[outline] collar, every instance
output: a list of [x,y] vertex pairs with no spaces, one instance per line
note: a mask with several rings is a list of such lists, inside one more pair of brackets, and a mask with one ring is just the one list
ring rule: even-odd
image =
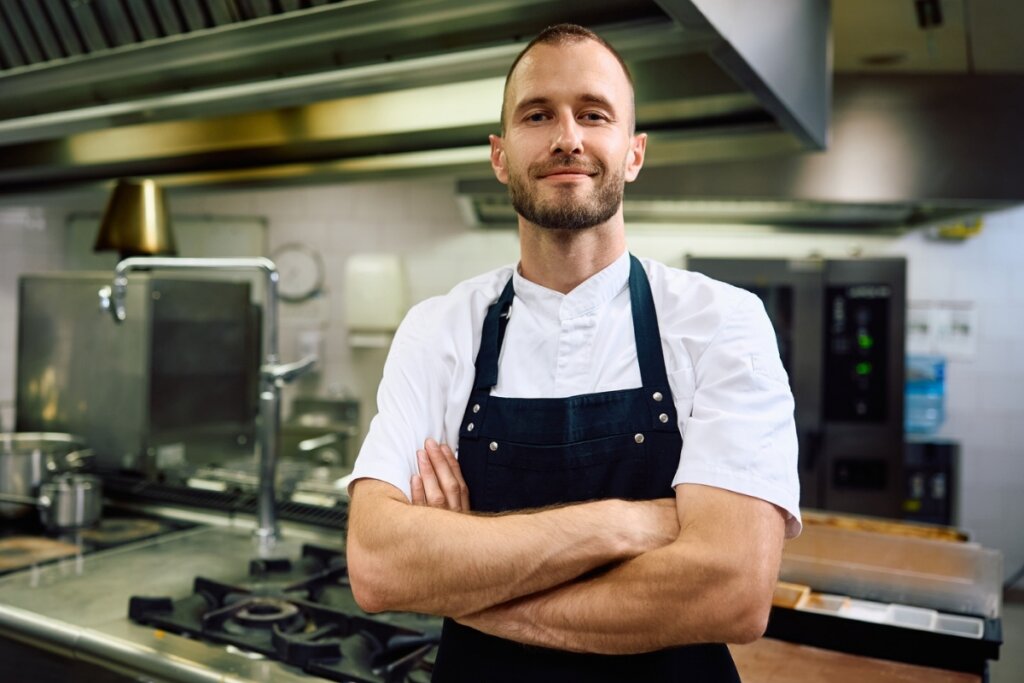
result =
[[518,266],[513,273],[513,285],[516,295],[524,304],[532,309],[541,309],[546,313],[563,321],[590,314],[609,302],[624,290],[628,285],[630,266],[628,249],[609,265],[580,284],[567,294],[562,294],[526,279],[520,274]]

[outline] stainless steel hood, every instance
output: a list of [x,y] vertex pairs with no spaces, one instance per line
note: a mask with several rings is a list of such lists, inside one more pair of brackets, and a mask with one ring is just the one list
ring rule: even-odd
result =
[[[823,151],[736,160],[715,160],[646,168],[626,191],[625,210],[627,221],[655,223],[755,223],[780,226],[844,229],[901,228],[974,216],[1024,201],[1024,135],[1020,134],[1024,111],[1024,76],[1009,74],[921,74],[915,75],[838,75],[835,79],[829,148]],[[507,227],[516,222],[505,188],[492,179],[469,179],[458,182],[458,192],[471,222],[484,226]]]
[[513,57],[536,31],[559,20],[586,23],[616,44],[636,71],[638,125],[653,135],[651,164],[753,157],[825,146],[829,97],[829,3],[819,0],[583,0],[350,0],[344,1],[112,0],[5,0],[0,10],[0,193],[8,194],[127,176],[159,176],[166,186],[363,177],[375,174],[457,172],[470,175],[488,173],[485,136],[497,129],[503,76]]

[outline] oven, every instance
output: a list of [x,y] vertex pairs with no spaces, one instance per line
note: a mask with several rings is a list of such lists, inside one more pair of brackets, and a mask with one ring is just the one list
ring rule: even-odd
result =
[[762,301],[775,330],[782,362],[787,370],[794,396],[800,454],[801,506],[806,507],[895,518],[902,517],[904,438],[904,357],[906,281],[905,258],[828,259],[743,259],[689,257],[687,268],[754,292]]

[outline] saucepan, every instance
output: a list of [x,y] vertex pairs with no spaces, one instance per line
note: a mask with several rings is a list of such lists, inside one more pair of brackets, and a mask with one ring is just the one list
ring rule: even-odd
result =
[[38,507],[41,520],[44,526],[51,531],[60,531],[80,529],[93,526],[99,521],[102,510],[102,481],[98,476],[69,472],[64,472],[39,485],[39,498],[0,493],[0,501]]
[[[40,484],[52,474],[76,468],[82,463],[87,453],[79,450],[85,441],[81,438],[70,434],[58,433],[0,433],[0,494],[30,498],[37,495]],[[0,518],[14,518],[23,516],[31,511],[33,506],[29,504],[8,502],[0,505]]]

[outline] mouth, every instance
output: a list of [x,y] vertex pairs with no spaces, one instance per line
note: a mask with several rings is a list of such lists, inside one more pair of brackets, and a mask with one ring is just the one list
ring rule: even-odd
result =
[[540,179],[563,180],[573,180],[587,178],[597,175],[596,173],[586,169],[560,168],[550,172],[540,174]]

